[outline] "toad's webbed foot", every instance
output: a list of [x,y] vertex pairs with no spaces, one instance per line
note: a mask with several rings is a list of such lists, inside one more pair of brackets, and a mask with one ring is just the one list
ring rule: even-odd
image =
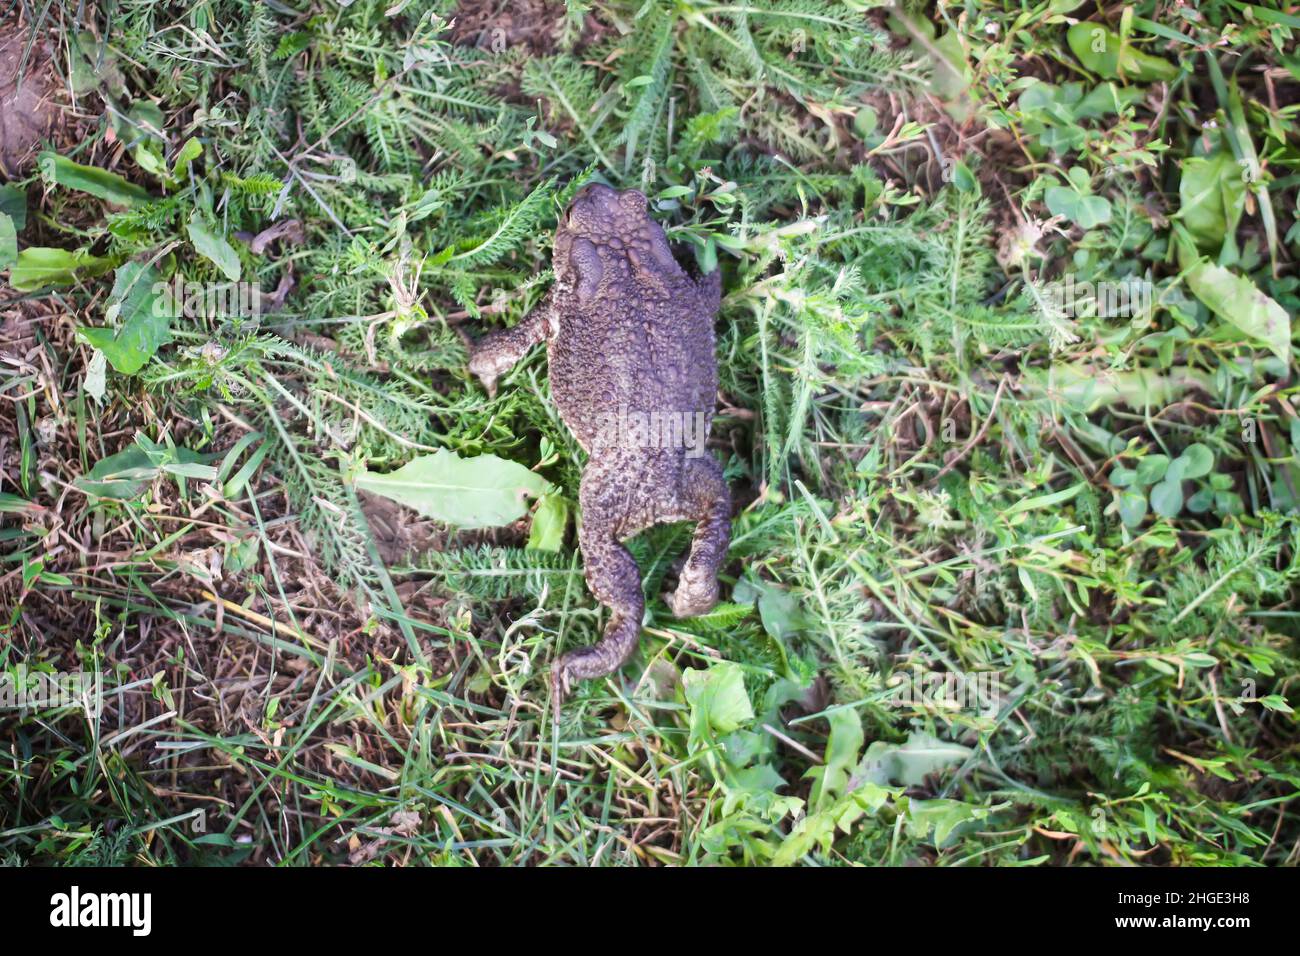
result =
[[719,596],[718,573],[728,551],[730,532],[730,494],[720,466],[710,455],[689,460],[682,492],[683,502],[686,506],[684,517],[697,522],[688,558],[681,570],[675,591],[664,595],[664,600],[675,617],[682,618],[706,613],[716,605]]

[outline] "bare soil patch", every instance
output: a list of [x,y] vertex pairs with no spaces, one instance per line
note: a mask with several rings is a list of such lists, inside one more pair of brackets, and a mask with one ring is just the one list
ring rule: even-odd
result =
[[0,26],[0,177],[15,178],[22,175],[33,159],[42,138],[49,134],[60,112],[58,97],[60,88],[51,65],[51,50],[48,40],[39,38],[28,47],[28,32],[14,24]]

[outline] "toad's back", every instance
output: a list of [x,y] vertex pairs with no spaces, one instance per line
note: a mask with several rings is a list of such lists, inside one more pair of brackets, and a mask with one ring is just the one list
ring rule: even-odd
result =
[[557,333],[548,344],[552,394],[565,423],[589,452],[601,425],[608,426],[610,416],[631,413],[670,415],[689,422],[699,412],[707,429],[714,407],[717,384],[713,323],[716,306],[710,309],[697,288],[673,261],[670,269],[650,277],[638,275],[630,261],[623,258],[606,271],[604,287],[589,304],[578,303],[576,295],[556,302]]

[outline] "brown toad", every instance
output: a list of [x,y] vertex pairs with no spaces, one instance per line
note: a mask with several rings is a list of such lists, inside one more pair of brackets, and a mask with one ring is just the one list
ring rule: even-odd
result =
[[692,544],[675,592],[664,599],[678,618],[711,610],[718,598],[717,574],[729,544],[730,495],[719,464],[704,447],[718,391],[713,322],[720,303],[720,274],[716,271],[695,281],[685,273],[673,257],[662,228],[649,216],[644,194],[592,184],[578,193],[556,229],[553,252],[554,285],[547,298],[514,328],[487,336],[472,349],[469,368],[493,394],[496,380],[538,342],[547,341],[552,396],[563,419],[589,457],[580,484],[581,523],[579,537],[587,583],[598,601],[612,610],[611,621],[598,644],[568,652],[555,664],[550,677],[557,706],[574,678],[589,679],[613,673],[630,656],[639,638],[645,604],[638,567],[622,541],[655,524],[680,521],[696,522]]

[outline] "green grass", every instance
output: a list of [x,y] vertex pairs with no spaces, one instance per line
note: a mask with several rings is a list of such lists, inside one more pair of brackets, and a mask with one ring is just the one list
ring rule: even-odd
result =
[[[1294,865],[1300,857],[1297,731],[1300,433],[1290,324],[1298,306],[1299,16],[1278,4],[1144,2],[1112,16],[1083,3],[907,5],[792,1],[572,4],[500,26],[487,4],[214,0],[185,5],[125,1],[81,24],[71,4],[24,6],[23,31],[57,40],[48,68],[82,114],[45,144],[90,172],[47,157],[0,199],[21,250],[0,307],[0,667],[103,673],[106,711],[97,723],[73,706],[0,711],[0,858],[16,863],[511,865],[517,864]],[[464,337],[517,322],[549,288],[550,236],[566,199],[591,178],[645,191],[681,254],[724,274],[718,353],[722,397],[711,440],[738,502],[720,606],[705,617],[679,621],[653,596],[637,654],[617,676],[586,684],[552,715],[545,670],[562,651],[597,640],[607,618],[586,589],[572,525],[583,455],[551,406],[541,352],[522,362],[490,400],[466,372]],[[456,530],[354,489],[358,470],[387,471],[443,447],[489,468],[506,459],[542,474],[566,534],[540,533],[527,515],[498,529]],[[259,320],[148,311],[130,287],[136,277],[216,283],[235,274],[284,300]],[[658,595],[690,533],[674,526],[633,541],[648,596]],[[1125,314],[1055,295],[1065,283],[1138,283],[1143,297]],[[303,227],[253,253],[253,235],[286,218]]]

